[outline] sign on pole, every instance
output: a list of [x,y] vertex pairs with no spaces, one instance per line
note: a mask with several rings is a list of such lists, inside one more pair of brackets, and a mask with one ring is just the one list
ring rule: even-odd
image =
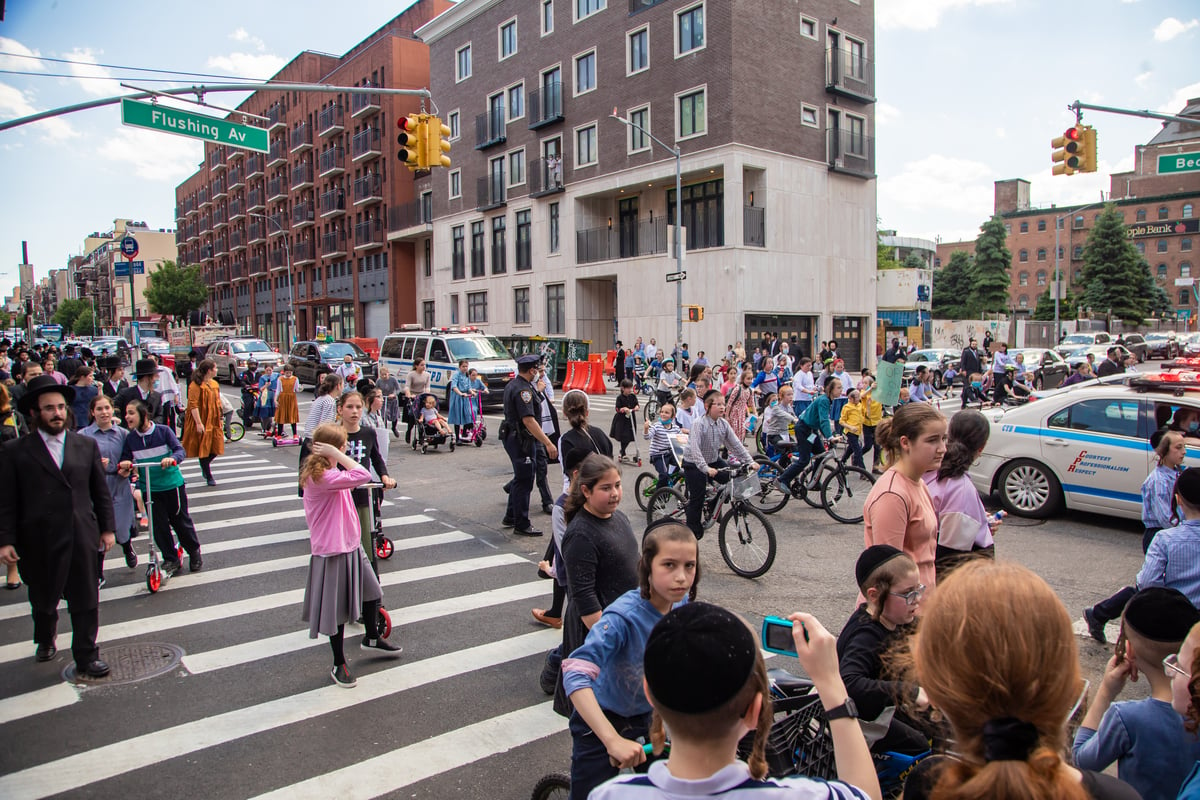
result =
[[1160,174],[1186,172],[1200,171],[1200,152],[1190,152],[1162,155],[1158,155],[1158,167],[1157,172]]
[[139,247],[136,239],[133,236],[127,235],[122,238],[120,245],[121,252],[127,259],[131,259],[135,258],[139,251]]
[[127,262],[114,261],[113,265],[115,277],[126,277],[132,274],[145,274],[145,268],[144,261],[125,261]]
[[123,97],[121,103],[123,124],[265,153],[269,150],[268,130],[254,126],[232,123],[209,116],[130,99]]
[[667,273],[666,278],[666,282],[678,282],[686,279],[687,275],[686,271]]

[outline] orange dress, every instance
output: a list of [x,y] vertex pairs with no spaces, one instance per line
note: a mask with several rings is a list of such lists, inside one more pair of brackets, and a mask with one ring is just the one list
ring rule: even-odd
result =
[[294,375],[290,378],[280,378],[278,382],[279,388],[276,398],[276,406],[275,421],[276,425],[291,424],[297,424],[299,420],[298,400],[297,399],[298,379]]
[[[219,386],[215,380],[210,379],[202,385],[189,381],[187,393],[187,411],[185,415],[184,434],[182,444],[188,458],[205,458],[222,455],[224,450],[224,435]],[[198,410],[205,429],[203,435],[198,434],[191,412],[193,408]]]

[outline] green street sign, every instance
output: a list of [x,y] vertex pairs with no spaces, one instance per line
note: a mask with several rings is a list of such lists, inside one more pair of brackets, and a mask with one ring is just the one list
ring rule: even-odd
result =
[[1200,152],[1189,152],[1158,156],[1158,174],[1200,171]]
[[134,100],[122,98],[121,104],[123,124],[246,149],[267,154],[269,148],[268,130],[254,126],[232,123],[212,117]]

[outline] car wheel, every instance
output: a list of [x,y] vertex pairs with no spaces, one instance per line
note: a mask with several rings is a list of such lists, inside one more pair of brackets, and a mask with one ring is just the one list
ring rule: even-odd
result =
[[236,374],[232,365],[228,368],[228,381],[231,386],[236,386]]
[[1021,516],[1037,518],[1047,518],[1058,511],[1063,501],[1061,485],[1055,475],[1044,465],[1036,461],[1021,459],[1009,463],[1000,471],[997,481],[1001,502],[1007,512]]
[[1035,383],[1034,384],[1035,390],[1039,391],[1043,390],[1044,386],[1044,379],[1042,375],[1038,375],[1035,379]]

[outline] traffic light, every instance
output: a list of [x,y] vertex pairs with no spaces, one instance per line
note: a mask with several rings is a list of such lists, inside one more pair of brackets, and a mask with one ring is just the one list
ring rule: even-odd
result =
[[1081,172],[1096,172],[1098,164],[1097,157],[1097,134],[1095,129],[1091,126],[1084,126],[1082,138],[1082,152],[1081,165],[1077,170]]
[[695,305],[685,305],[686,315],[686,320],[690,322],[695,322],[702,321],[704,317],[704,310],[703,306]]
[[410,114],[396,121],[400,131],[397,137],[397,141],[400,146],[397,157],[412,171],[427,169],[425,146],[425,115],[415,114]]
[[1053,175],[1072,175],[1076,172],[1083,171],[1084,155],[1084,126],[1076,125],[1066,130],[1063,135],[1052,140],[1052,147],[1055,148],[1052,154],[1052,161],[1055,165],[1052,170]]
[[438,167],[451,167],[451,159],[447,154],[451,149],[451,144],[448,140],[452,130],[436,116],[429,116],[426,121],[424,130],[425,140],[425,157],[427,168]]

